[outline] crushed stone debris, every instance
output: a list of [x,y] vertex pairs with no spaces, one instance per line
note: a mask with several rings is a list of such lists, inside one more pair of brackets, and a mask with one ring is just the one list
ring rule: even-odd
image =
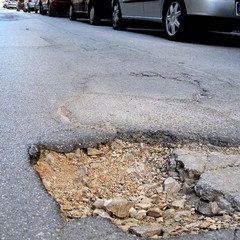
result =
[[231,214],[224,213],[218,216],[206,216],[196,211],[195,206],[198,197],[192,192],[185,192],[185,183],[181,181],[178,174],[171,171],[171,176],[169,176],[167,162],[171,161],[172,155],[174,149],[159,145],[152,145],[145,143],[131,143],[117,139],[108,144],[99,144],[98,148],[78,149],[72,153],[63,154],[48,150],[41,150],[41,154],[39,159],[32,167],[38,172],[43,184],[47,191],[56,201],[59,205],[62,217],[66,220],[95,216],[99,216],[108,219],[124,231],[138,236],[147,237],[172,237],[187,234],[193,234],[210,230],[227,229],[236,229],[239,225],[240,213],[236,211]]

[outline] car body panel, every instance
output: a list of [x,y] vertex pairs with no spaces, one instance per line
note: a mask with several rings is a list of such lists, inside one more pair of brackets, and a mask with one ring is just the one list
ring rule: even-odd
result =
[[35,6],[40,6],[41,4],[43,8],[46,12],[48,9],[49,4],[51,4],[51,5],[54,10],[54,11],[59,12],[68,12],[69,8],[70,2],[69,0],[37,0],[37,4],[36,2]]
[[93,6],[95,7],[97,12],[98,12],[98,17],[101,19],[107,18],[111,18],[111,0],[71,0],[71,4],[73,7],[73,11],[75,15],[82,16],[87,16],[89,15],[90,7]]

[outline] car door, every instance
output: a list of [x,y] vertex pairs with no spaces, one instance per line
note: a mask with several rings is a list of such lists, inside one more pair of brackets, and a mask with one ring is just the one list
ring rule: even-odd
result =
[[125,17],[134,19],[138,18],[142,18],[144,17],[143,6],[143,0],[122,0],[121,3],[122,3],[121,6],[122,16]]
[[71,0],[71,3],[75,12],[79,12],[81,8],[80,5],[81,7],[81,1],[83,0]]
[[152,20],[159,20],[161,17],[163,2],[165,0],[145,0],[144,3],[144,14],[145,18],[148,18]]

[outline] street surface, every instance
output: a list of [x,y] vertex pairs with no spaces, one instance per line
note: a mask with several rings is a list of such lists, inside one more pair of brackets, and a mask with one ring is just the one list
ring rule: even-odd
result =
[[[97,218],[88,218],[65,223],[60,217],[57,205],[44,189],[36,173],[31,167],[28,152],[32,144],[40,144],[64,151],[71,151],[78,141],[84,146],[90,142],[96,142],[113,137],[118,132],[156,131],[165,136],[219,145],[240,146],[240,85],[239,70],[240,48],[240,35],[213,33],[196,37],[188,42],[171,42],[165,39],[162,31],[143,30],[113,31],[109,22],[104,22],[99,26],[90,26],[86,20],[72,22],[65,16],[51,18],[39,14],[18,12],[0,8],[0,137],[1,141],[0,150],[0,239],[137,239],[133,236],[126,235],[107,221]],[[236,240],[240,238],[239,232],[225,231],[221,233],[210,232],[206,239],[223,239]],[[196,236],[188,239],[204,239]]]

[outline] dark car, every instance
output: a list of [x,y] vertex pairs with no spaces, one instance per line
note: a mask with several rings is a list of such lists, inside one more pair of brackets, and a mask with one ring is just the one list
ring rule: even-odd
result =
[[71,0],[71,2],[69,12],[69,19],[72,20],[76,20],[77,17],[81,17],[86,16],[90,19],[90,24],[96,24],[102,19],[111,18],[111,0]]
[[17,5],[17,9],[16,10],[18,11],[23,10],[24,6],[24,0],[18,0]]
[[37,1],[34,8],[36,13],[37,13],[39,9],[40,13],[40,14],[45,15],[47,12],[49,16],[53,16],[57,13],[67,13],[69,9],[70,1],[68,0],[37,0]]

